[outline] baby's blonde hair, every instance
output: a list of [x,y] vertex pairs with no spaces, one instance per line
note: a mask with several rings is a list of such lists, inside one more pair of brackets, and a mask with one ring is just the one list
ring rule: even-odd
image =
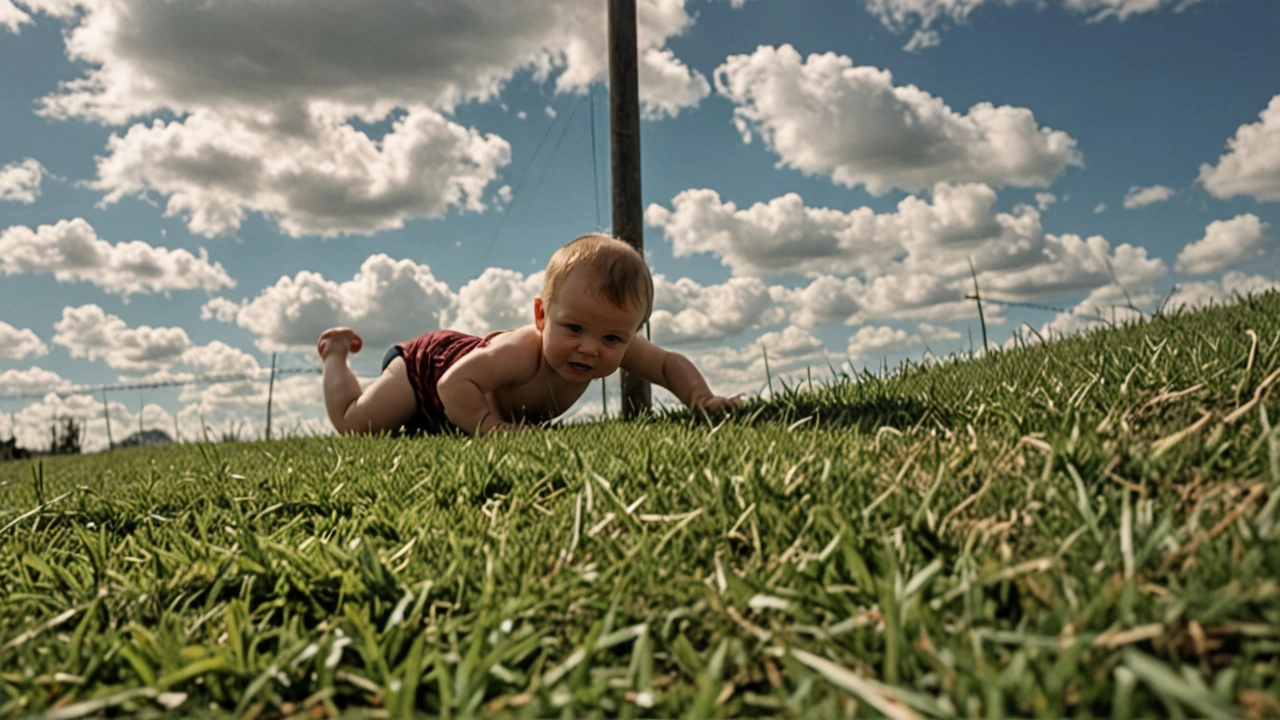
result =
[[551,304],[556,300],[561,285],[572,270],[580,269],[587,273],[589,280],[598,292],[619,308],[626,308],[633,302],[644,308],[644,314],[638,327],[643,326],[651,314],[654,290],[651,274],[642,256],[627,243],[606,235],[593,233],[579,237],[557,250],[552,256],[547,266],[541,296],[544,303]]

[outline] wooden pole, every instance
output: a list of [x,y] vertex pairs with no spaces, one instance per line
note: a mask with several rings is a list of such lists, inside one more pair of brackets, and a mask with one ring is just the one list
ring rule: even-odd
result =
[[109,411],[107,399],[107,393],[105,388],[102,393],[103,397],[104,411],[104,416],[106,424],[106,431],[108,438],[108,449],[113,449],[113,443],[110,422]]
[[271,438],[271,428],[272,402],[274,382],[276,371],[276,353],[273,352],[272,357],[271,373],[269,383],[267,406],[266,418],[265,439],[269,441]]
[[[643,209],[642,205],[638,79],[637,19],[636,0],[608,0],[608,35],[610,98],[612,234],[628,243],[643,255]],[[649,414],[651,407],[651,390],[648,382],[623,370],[620,382],[624,420]]]

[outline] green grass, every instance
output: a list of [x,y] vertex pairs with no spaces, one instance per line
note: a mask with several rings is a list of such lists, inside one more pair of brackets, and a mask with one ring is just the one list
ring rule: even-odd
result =
[[678,415],[639,425],[612,421],[475,441],[455,439],[304,438],[264,443],[198,444],[0,465],[0,716],[81,717],[117,713],[318,717],[348,709],[379,717],[552,716],[1231,717],[1280,715],[1280,427],[1271,391],[1280,378],[1280,296],[1269,296],[1031,347],[784,390],[723,422]]

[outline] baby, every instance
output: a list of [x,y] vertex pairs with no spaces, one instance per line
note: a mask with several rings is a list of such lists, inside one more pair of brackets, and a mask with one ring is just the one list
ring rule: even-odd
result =
[[436,434],[457,428],[478,435],[536,424],[561,415],[580,398],[592,380],[612,375],[619,367],[673,392],[687,407],[716,412],[736,405],[740,397],[716,397],[694,365],[685,356],[663,350],[640,334],[653,308],[653,282],[642,256],[625,242],[594,233],[577,239],[556,251],[548,263],[541,294],[533,303],[534,323],[515,330],[490,333],[482,338],[447,330],[430,332],[391,348],[383,358],[381,375],[364,391],[347,364],[347,354],[361,351],[362,339],[349,328],[331,328],[321,335],[316,348],[323,361],[323,382],[327,414],[338,433],[376,433],[401,429]]

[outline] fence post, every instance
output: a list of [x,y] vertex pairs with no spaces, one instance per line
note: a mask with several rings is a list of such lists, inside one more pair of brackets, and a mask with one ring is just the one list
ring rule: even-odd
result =
[[109,409],[107,399],[107,392],[104,388],[102,392],[104,408],[104,416],[106,423],[106,431],[108,438],[108,450],[113,449],[113,442],[112,438],[109,414]]
[[265,439],[269,441],[271,438],[272,403],[274,380],[276,372],[276,359],[277,355],[274,351],[272,355],[271,373],[269,383],[266,418],[266,422]]

